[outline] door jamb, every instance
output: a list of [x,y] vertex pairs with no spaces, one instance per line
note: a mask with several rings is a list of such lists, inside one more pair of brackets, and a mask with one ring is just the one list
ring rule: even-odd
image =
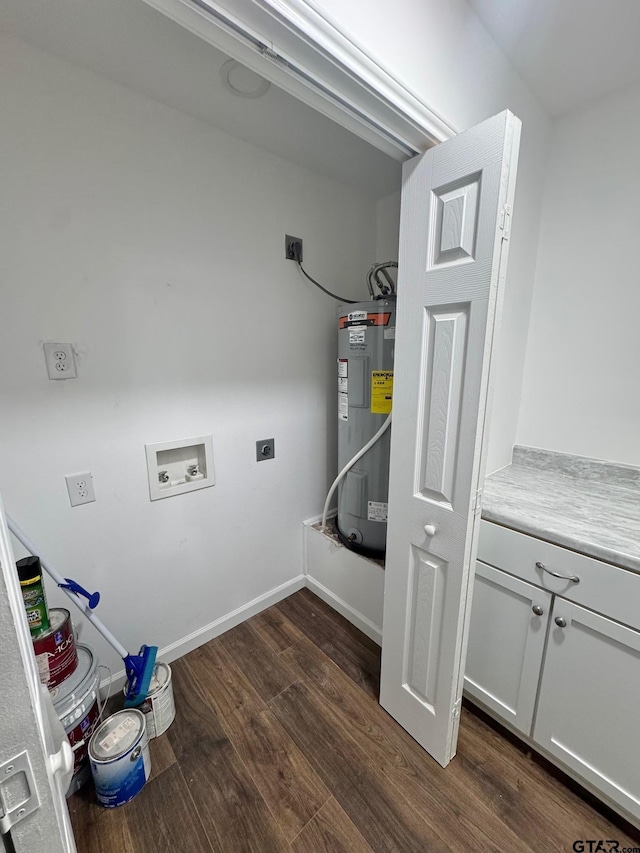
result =
[[283,89],[399,161],[403,161],[456,135],[457,130],[392,74],[371,59],[353,38],[340,30],[338,23],[318,11],[309,0],[143,0],[149,5]]

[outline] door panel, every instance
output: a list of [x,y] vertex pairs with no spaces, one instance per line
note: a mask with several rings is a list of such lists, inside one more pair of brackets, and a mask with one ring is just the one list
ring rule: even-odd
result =
[[[476,699],[519,731],[530,736],[543,656],[546,631],[550,614],[552,597],[550,593],[477,561],[476,566],[465,676],[465,691],[471,698]],[[543,611],[538,615],[533,612],[533,606]]]
[[[414,546],[412,550],[411,581],[411,615],[409,624],[408,653],[407,657],[408,669],[405,681],[412,692],[433,714],[436,694],[438,652],[441,634],[441,617],[447,566],[445,562],[429,555]],[[434,650],[433,655],[426,652],[430,649]]]
[[423,330],[423,339],[429,342],[429,348],[424,355],[425,367],[425,381],[430,393],[425,403],[422,431],[419,442],[421,457],[420,469],[421,481],[416,489],[423,497],[452,506],[455,466],[455,454],[460,426],[459,418],[461,407],[465,349],[469,310],[469,305],[463,305],[455,309],[447,308],[430,312],[425,310],[424,322],[429,327]]
[[494,322],[506,264],[506,241],[500,225],[513,198],[520,122],[506,111],[404,165],[403,179],[389,507],[384,616],[381,704],[444,766],[455,753],[466,640],[467,598],[477,537],[478,501]]
[[460,262],[474,261],[478,222],[478,208],[480,173],[457,180],[453,185],[435,190],[433,196],[435,233],[429,258],[430,268]]

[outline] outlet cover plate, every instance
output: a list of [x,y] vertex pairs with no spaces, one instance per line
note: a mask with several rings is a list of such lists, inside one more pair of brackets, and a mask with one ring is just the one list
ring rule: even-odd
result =
[[267,439],[256,441],[256,457],[257,461],[264,461],[268,459],[273,459],[275,456],[275,441],[272,437]]
[[70,501],[72,507],[92,502],[96,500],[92,476],[91,472],[82,472],[74,475],[66,475],[65,478]]
[[295,236],[285,235],[285,259],[292,260],[297,260],[295,253],[292,247],[294,243],[299,242],[300,244],[300,250],[299,259],[301,263],[303,259],[303,243],[302,238],[294,237]]
[[54,380],[61,380],[77,378],[77,373],[72,343],[44,343],[43,346],[49,379]]

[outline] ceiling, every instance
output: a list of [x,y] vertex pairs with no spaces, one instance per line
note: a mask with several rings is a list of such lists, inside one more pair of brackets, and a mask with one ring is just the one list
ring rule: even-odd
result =
[[559,116],[628,85],[640,82],[640,0],[467,0],[543,105],[554,116]]
[[[223,86],[219,69],[229,57],[138,0],[2,0],[0,7],[0,28],[56,55],[182,111],[289,160],[377,198],[390,194],[400,186],[400,165],[385,154],[275,86],[259,99],[237,98]],[[547,110],[556,117],[627,85],[640,81],[640,0],[467,0]]]
[[42,49],[173,107],[301,166],[353,187],[374,198],[388,195],[400,188],[401,164],[279,88],[272,85],[264,96],[256,99],[237,97],[223,85],[220,70],[229,57],[143,3],[135,0],[3,0],[0,4],[0,29]]

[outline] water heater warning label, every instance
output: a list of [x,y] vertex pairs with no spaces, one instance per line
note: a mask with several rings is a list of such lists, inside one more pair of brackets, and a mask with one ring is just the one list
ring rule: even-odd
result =
[[393,383],[394,371],[372,371],[371,384],[371,413],[384,414],[390,413],[392,409]]
[[338,392],[338,418],[343,421],[348,421],[348,395],[342,392]]
[[388,504],[385,502],[368,501],[367,520],[377,522],[387,522],[388,510]]
[[354,344],[365,343],[366,326],[354,326],[349,329],[349,343],[350,345]]
[[338,419],[344,421],[348,421],[348,359],[338,359]]

